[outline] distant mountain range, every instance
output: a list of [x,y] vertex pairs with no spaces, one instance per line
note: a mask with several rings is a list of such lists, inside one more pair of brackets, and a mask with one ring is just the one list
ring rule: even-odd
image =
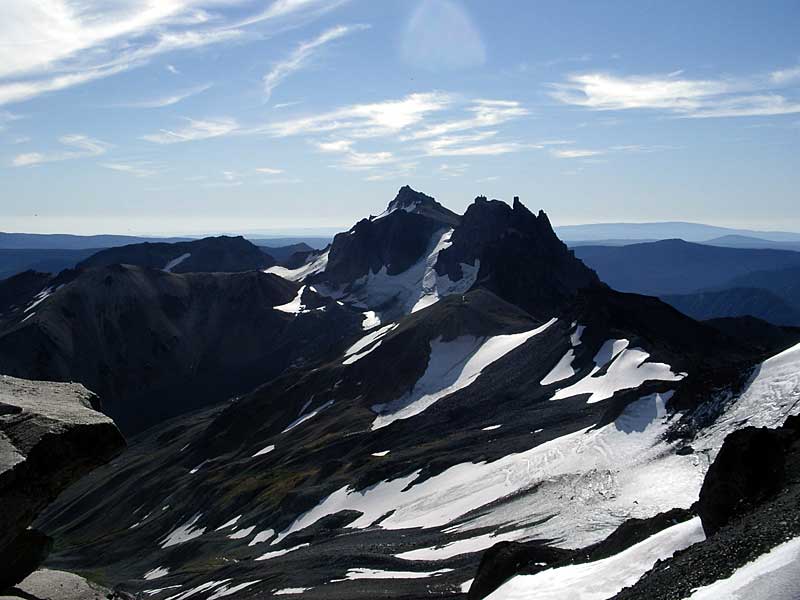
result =
[[654,222],[650,223],[606,223],[560,226],[554,229],[561,239],[570,244],[574,241],[582,242],[612,240],[635,240],[640,241],[649,240],[680,239],[692,242],[703,242],[731,236],[740,236],[775,242],[800,242],[800,233],[777,231],[763,231],[729,228],[689,222]]
[[580,246],[574,248],[575,254],[595,270],[605,282],[619,290],[660,296],[664,300],[692,317],[700,319],[750,315],[781,325],[800,325],[800,252],[787,250],[730,248],[691,243],[680,240],[663,241],[617,246]]

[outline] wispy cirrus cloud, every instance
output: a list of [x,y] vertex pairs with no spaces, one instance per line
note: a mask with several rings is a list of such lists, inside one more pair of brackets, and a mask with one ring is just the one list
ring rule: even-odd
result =
[[274,65],[271,71],[264,76],[263,81],[265,96],[267,100],[271,97],[273,90],[285,79],[293,73],[308,65],[313,55],[324,46],[336,40],[344,37],[352,33],[366,29],[367,25],[340,25],[325,31],[314,39],[303,42],[295,48],[288,57]]
[[[286,27],[289,19],[302,19],[342,4],[342,0],[275,0],[266,8],[235,20],[213,11],[216,7],[231,3],[225,0],[134,0],[110,3],[103,0],[84,0],[79,3],[68,0],[49,0],[38,2],[27,0],[4,0],[0,8],[0,105],[28,100],[35,97],[111,76],[148,63],[155,57],[166,53],[244,39],[251,24],[274,21],[276,27]],[[231,0],[235,4],[256,5],[255,0]]]
[[212,87],[212,84],[207,84],[198,86],[186,90],[162,97],[149,100],[144,100],[120,104],[119,106],[127,108],[161,108],[177,104],[193,96],[203,93]]
[[585,158],[604,154],[604,150],[576,149],[567,149],[563,150],[551,150],[551,155],[557,158],[573,159],[578,158]]
[[236,120],[232,118],[210,119],[201,120],[186,118],[187,125],[176,130],[161,129],[158,133],[143,135],[140,139],[159,144],[168,144],[181,143],[225,136],[235,132],[239,130],[239,125]]
[[110,162],[108,163],[100,163],[100,166],[106,169],[132,175],[136,177],[149,177],[155,175],[161,171],[152,165],[152,163],[144,162],[125,163],[121,162]]
[[601,72],[568,75],[567,81],[551,85],[551,96],[562,103],[603,111],[617,111],[635,109],[662,110],[680,117],[693,118],[710,118],[756,116],[769,116],[800,113],[800,99],[777,91],[800,79],[800,66],[748,78],[691,79],[684,77],[681,70],[665,75],[629,76],[619,76]]
[[35,152],[19,154],[12,161],[12,166],[19,167],[31,166],[44,163],[64,161],[74,159],[99,156],[106,153],[111,145],[103,141],[80,134],[71,134],[59,138],[58,142],[68,149],[49,153]]
[[458,0],[421,0],[406,26],[400,48],[402,57],[409,63],[417,67],[434,70],[447,69],[461,69],[483,65],[486,60],[486,49],[480,33],[467,12]]

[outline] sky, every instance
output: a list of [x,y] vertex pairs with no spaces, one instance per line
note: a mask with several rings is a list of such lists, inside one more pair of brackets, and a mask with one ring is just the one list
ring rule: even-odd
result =
[[293,233],[345,229],[364,216],[380,213],[402,185],[408,184],[461,213],[478,194],[509,201],[517,194],[531,210],[544,209],[556,225],[597,222],[683,220],[738,227],[800,231],[800,4],[795,0],[723,1],[339,0],[1,0],[0,5],[0,230],[24,232],[174,234],[229,232]]

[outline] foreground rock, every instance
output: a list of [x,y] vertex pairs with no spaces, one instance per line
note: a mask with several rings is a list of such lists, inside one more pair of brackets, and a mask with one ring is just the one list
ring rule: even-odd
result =
[[37,515],[68,486],[93,469],[107,462],[123,449],[125,441],[111,419],[91,409],[93,394],[79,384],[30,381],[4,376],[0,379],[0,514],[0,557],[6,557],[0,577],[0,590],[21,582],[46,556],[51,543],[46,536],[27,530]]
[[0,600],[38,599],[69,600],[98,600],[116,597],[110,590],[94,584],[79,576],[68,572],[46,569],[42,569],[33,573],[12,590],[0,595]]

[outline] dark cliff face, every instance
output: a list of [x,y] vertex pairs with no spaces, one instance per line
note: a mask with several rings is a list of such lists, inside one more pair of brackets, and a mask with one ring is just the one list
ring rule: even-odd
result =
[[59,381],[79,381],[101,396],[104,410],[128,433],[164,419],[247,390],[275,375],[295,360],[312,358],[351,329],[358,329],[360,317],[329,301],[320,303],[326,308],[297,315],[274,309],[293,300],[300,287],[276,276],[255,271],[244,273],[196,273],[180,275],[125,265],[116,265],[83,271],[30,312],[0,329],[0,372],[21,377]]
[[440,253],[436,266],[438,272],[445,273],[453,280],[461,277],[461,263],[473,264],[477,259],[481,262],[476,284],[519,306],[538,318],[554,314],[573,298],[580,289],[602,285],[595,272],[584,265],[557,237],[545,213],[533,214],[516,197],[511,207],[502,202],[479,197],[467,210],[460,225],[453,232],[451,246]]
[[371,272],[376,273],[385,268],[388,275],[400,274],[421,259],[430,248],[432,235],[458,224],[460,217],[442,206],[431,197],[405,186],[401,189],[382,215],[360,220],[351,230],[336,235],[330,248],[325,280],[336,285],[349,283]]
[[240,272],[267,268],[275,264],[275,259],[242,237],[218,236],[189,242],[169,243],[144,243],[106,249],[101,251],[78,264],[77,268],[81,269],[119,264],[128,264],[155,269],[165,269],[177,273],[202,272]]

